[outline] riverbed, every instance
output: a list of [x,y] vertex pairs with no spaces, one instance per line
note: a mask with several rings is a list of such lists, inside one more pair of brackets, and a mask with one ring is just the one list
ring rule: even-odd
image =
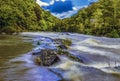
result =
[[[0,81],[62,81],[63,79],[67,81],[120,81],[120,38],[115,38],[99,37],[86,35],[75,33],[63,33],[45,32],[26,32],[22,33],[16,37],[16,36],[8,37],[10,36],[3,36],[5,37],[0,36],[0,62],[1,60],[0,67]],[[73,55],[82,60],[82,62],[78,62],[67,57],[62,57],[61,55],[61,61],[58,63],[49,67],[40,66],[34,63],[32,59],[32,51],[37,50],[44,48],[48,48],[52,46],[53,50],[54,48],[54,44],[51,39],[68,39],[72,41],[72,45],[66,50],[68,51]],[[38,41],[40,41],[40,45],[36,45]],[[22,42],[19,40],[23,40]],[[14,41],[19,41],[17,42]]]

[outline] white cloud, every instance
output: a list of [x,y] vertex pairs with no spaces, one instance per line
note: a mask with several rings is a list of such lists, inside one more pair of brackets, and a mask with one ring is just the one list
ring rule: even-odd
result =
[[37,1],[35,2],[41,6],[49,6],[49,4],[41,1],[39,0],[35,0]]
[[61,1],[59,0],[54,0],[57,1]]
[[[87,5],[83,6],[76,6],[75,8],[75,6],[71,8],[73,9],[67,12],[59,13],[52,13],[53,15],[57,17],[62,19],[65,18],[72,16],[72,15],[77,13],[81,8],[86,7],[88,6]],[[41,6],[49,6],[54,4],[55,2],[56,1],[60,1],[65,2],[66,0],[51,0],[51,2],[49,3],[43,2],[40,0],[38,0],[35,2]],[[87,0],[90,1],[94,1],[92,0]],[[93,0],[96,1],[98,0]]]
[[56,2],[53,0],[48,4],[52,5]]
[[65,2],[67,0],[62,0],[60,1]]
[[48,4],[53,5],[55,2],[56,1],[58,2],[59,1],[65,2],[67,0],[51,0],[52,1]]
[[87,0],[90,2],[95,2],[99,0],[97,0]]
[[55,2],[56,1],[58,2],[59,1],[65,2],[67,0],[50,0],[52,1],[49,3],[43,2],[40,0],[36,0],[36,3],[40,5],[41,6],[46,6],[53,5]]
[[77,8],[76,7],[72,7],[73,10],[77,10]]
[[70,17],[74,14],[76,14],[81,8],[86,7],[88,6],[87,5],[83,6],[79,6],[71,8],[74,9],[67,12],[59,13],[52,13],[53,15],[61,19],[65,18]]
[[53,15],[61,19],[69,17],[73,14],[72,11],[67,11],[69,12],[57,13],[52,13]]

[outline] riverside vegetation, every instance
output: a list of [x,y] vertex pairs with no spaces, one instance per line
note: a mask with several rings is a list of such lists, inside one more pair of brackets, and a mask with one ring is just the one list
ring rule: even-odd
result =
[[35,0],[13,0],[8,1],[6,0],[0,0],[0,23],[0,33],[4,32],[10,34],[14,32],[33,31],[47,31],[66,32],[75,32],[85,34],[101,36],[113,37],[118,38],[116,37],[120,37],[120,6],[120,0],[98,0],[97,2],[91,3],[88,7],[84,8],[83,8],[76,14],[69,18],[61,19],[59,19],[51,15],[51,13],[47,11],[45,11],[36,4]]

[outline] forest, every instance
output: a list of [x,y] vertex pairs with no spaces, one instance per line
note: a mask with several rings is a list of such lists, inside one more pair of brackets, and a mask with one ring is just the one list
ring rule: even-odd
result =
[[78,13],[70,18],[63,19],[62,23],[63,22],[64,24],[60,27],[64,27],[60,29],[63,31],[75,32],[91,35],[101,36],[114,37],[120,37],[120,3],[119,5],[120,1],[120,0],[99,0],[98,2],[92,3],[86,8],[81,9]]
[[55,17],[48,11],[43,10],[39,5],[38,6],[34,0],[12,0],[0,0],[0,33],[4,32],[9,34],[15,32],[34,31],[46,31],[65,32],[76,32],[78,33],[91,35],[100,36],[114,37],[116,38],[120,37],[120,6],[120,0],[98,0],[97,2],[91,3],[88,7],[80,9],[78,13],[69,18],[61,19],[57,19],[59,18]]
[[57,23],[53,21],[55,21],[59,20],[59,19],[51,15],[51,13],[47,11],[44,11],[39,5],[38,6],[34,0],[0,0],[0,33],[4,32],[10,34],[16,32],[34,31],[52,31],[53,28],[56,24]]

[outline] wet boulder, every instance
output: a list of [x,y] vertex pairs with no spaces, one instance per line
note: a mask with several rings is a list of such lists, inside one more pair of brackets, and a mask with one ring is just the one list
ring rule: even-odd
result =
[[59,56],[58,58],[57,51],[56,50],[48,49],[42,49],[41,51],[36,54],[34,53],[32,54],[37,55],[35,58],[35,62],[42,66],[49,66],[59,61],[60,61]]
[[53,40],[58,46],[58,48],[63,49],[68,49],[71,44],[72,44],[71,40],[67,39],[55,39]]
[[63,49],[67,49],[68,47],[64,45],[58,45],[58,48]]

